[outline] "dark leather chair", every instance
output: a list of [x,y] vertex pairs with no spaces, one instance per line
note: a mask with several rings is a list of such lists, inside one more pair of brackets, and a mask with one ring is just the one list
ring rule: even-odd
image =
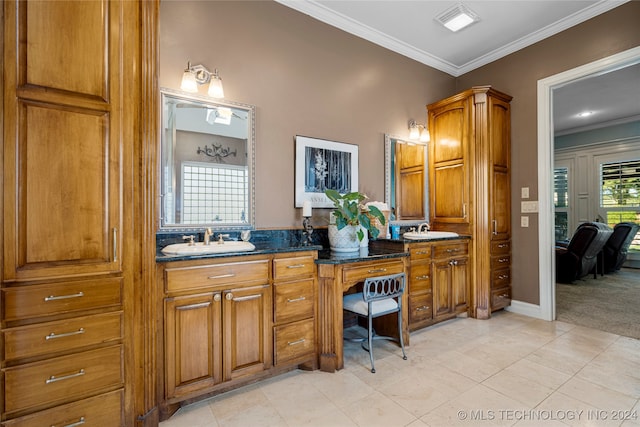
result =
[[613,232],[607,241],[603,249],[603,258],[604,272],[609,273],[620,269],[627,257],[627,253],[630,245],[640,228],[640,225],[630,222],[624,222],[615,225]]
[[580,225],[577,229],[566,247],[556,246],[556,281],[564,283],[572,283],[576,280],[585,276],[591,272],[595,272],[598,259],[598,255],[603,249],[612,232],[611,228],[605,224],[596,222],[588,222]]

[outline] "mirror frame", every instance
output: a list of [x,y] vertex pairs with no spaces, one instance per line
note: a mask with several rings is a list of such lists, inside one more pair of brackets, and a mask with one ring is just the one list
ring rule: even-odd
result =
[[[228,100],[219,100],[211,97],[188,93],[182,91],[161,87],[160,92],[160,118],[159,122],[160,132],[160,155],[158,156],[159,176],[159,231],[180,231],[184,232],[197,231],[209,227],[215,230],[255,230],[255,132],[256,106]],[[164,158],[163,154],[165,142],[163,137],[164,133],[164,104],[165,96],[182,99],[186,101],[215,106],[220,106],[245,110],[247,114],[247,145],[246,149],[248,174],[248,203],[247,222],[243,224],[221,222],[200,224],[179,224],[173,223],[169,224],[165,223],[165,209],[164,202],[166,189],[162,181],[162,169]],[[175,177],[173,182],[175,186]]]
[[[391,190],[392,181],[391,176],[394,172],[392,169],[392,160],[394,153],[392,149],[393,141],[397,140],[409,143],[408,138],[404,138],[397,136],[384,133],[384,155],[385,161],[384,165],[385,177],[385,201],[395,216],[395,204],[391,201],[392,188]],[[416,219],[414,220],[397,220],[399,219],[390,220],[390,223],[405,224],[418,224],[422,222],[429,221],[429,178],[428,173],[425,176],[425,218],[421,220]],[[425,166],[428,170],[428,145],[425,145]]]

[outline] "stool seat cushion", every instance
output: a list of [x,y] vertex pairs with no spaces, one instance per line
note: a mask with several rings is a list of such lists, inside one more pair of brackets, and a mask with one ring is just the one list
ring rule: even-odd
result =
[[[363,316],[368,316],[368,303],[364,301],[363,294],[361,293],[356,293],[354,294],[350,294],[343,297],[343,309],[357,313]],[[391,312],[398,309],[398,305],[397,301],[391,298],[371,302],[372,303],[372,315],[375,316],[380,313]]]

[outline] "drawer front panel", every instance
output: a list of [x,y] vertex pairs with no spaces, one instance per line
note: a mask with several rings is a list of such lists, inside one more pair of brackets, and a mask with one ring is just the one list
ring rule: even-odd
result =
[[343,282],[354,282],[363,281],[367,278],[387,275],[401,273],[405,270],[402,261],[392,261],[390,262],[378,262],[359,266],[347,267],[343,268]]
[[18,320],[28,318],[47,316],[111,306],[120,307],[122,302],[122,278],[110,278],[85,281],[65,282],[53,284],[39,285],[32,285],[16,288],[7,288],[3,290],[4,317],[6,321]]
[[435,245],[433,249],[433,256],[438,259],[443,258],[455,257],[460,256],[466,256],[468,253],[468,244],[464,243],[464,244],[457,243],[459,244],[443,244]]
[[113,392],[107,393],[69,404],[42,411],[26,416],[2,423],[2,427],[27,427],[60,426],[82,426],[119,427],[124,425],[123,415],[123,390],[118,390]]
[[507,268],[509,267],[511,263],[511,259],[510,255],[506,254],[505,255],[495,256],[496,257],[491,257],[491,268],[492,270],[496,269],[500,269]]
[[118,340],[122,338],[122,316],[120,312],[89,316],[53,322],[31,326],[9,329],[4,332],[5,344],[5,359],[10,360],[35,356],[62,351],[78,349],[87,346]]
[[292,359],[311,354],[315,351],[315,331],[313,319],[309,319],[298,322],[276,327],[274,329],[275,366]]
[[314,316],[315,294],[314,279],[308,279],[292,282],[274,284],[274,322],[279,323],[303,319]]
[[507,269],[501,269],[492,271],[491,275],[492,277],[492,281],[491,285],[492,289],[502,288],[511,284],[511,280],[510,269],[506,268]]
[[417,244],[410,244],[409,247],[410,259],[413,263],[413,261],[427,260],[431,259],[431,245]]
[[221,264],[189,267],[171,268],[165,269],[167,291],[177,291],[220,286],[233,284],[234,286],[240,282],[259,283],[261,284],[267,282],[269,278],[269,261],[268,259],[254,261],[225,263]]
[[511,248],[510,241],[506,240],[502,240],[504,241],[499,241],[491,242],[491,254],[493,255],[497,255],[506,254],[510,253]]
[[510,305],[511,299],[511,287],[506,287],[504,288],[496,289],[491,292],[491,309],[494,310],[500,309]]
[[412,265],[410,269],[410,273],[409,282],[410,293],[413,293],[423,291],[430,291],[432,286],[431,283],[431,269],[429,264],[423,264],[421,265]]
[[90,392],[95,391],[111,386],[123,385],[122,352],[121,344],[113,347],[79,353],[74,355],[60,357],[41,362],[32,363],[5,370],[5,412],[13,412],[43,405],[51,405],[70,401],[81,397]]
[[429,320],[432,318],[433,309],[432,306],[432,293],[422,295],[414,296],[413,295],[409,297],[409,314],[410,318],[409,321],[413,323],[414,322]]
[[282,258],[274,259],[274,280],[284,280],[297,277],[306,277],[315,275],[316,270],[313,256],[306,256],[302,257]]

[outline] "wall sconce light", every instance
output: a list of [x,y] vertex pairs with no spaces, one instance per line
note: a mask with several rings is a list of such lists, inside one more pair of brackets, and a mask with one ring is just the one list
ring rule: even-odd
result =
[[202,65],[196,65],[192,66],[188,61],[188,66],[184,71],[181,84],[181,89],[185,91],[194,93],[198,91],[198,86],[209,82],[208,95],[215,98],[224,98],[224,92],[222,84],[222,80],[216,68],[212,74],[207,68]]
[[421,142],[430,142],[430,135],[428,130],[425,125],[418,124],[415,120],[409,120],[409,140],[418,140]]

